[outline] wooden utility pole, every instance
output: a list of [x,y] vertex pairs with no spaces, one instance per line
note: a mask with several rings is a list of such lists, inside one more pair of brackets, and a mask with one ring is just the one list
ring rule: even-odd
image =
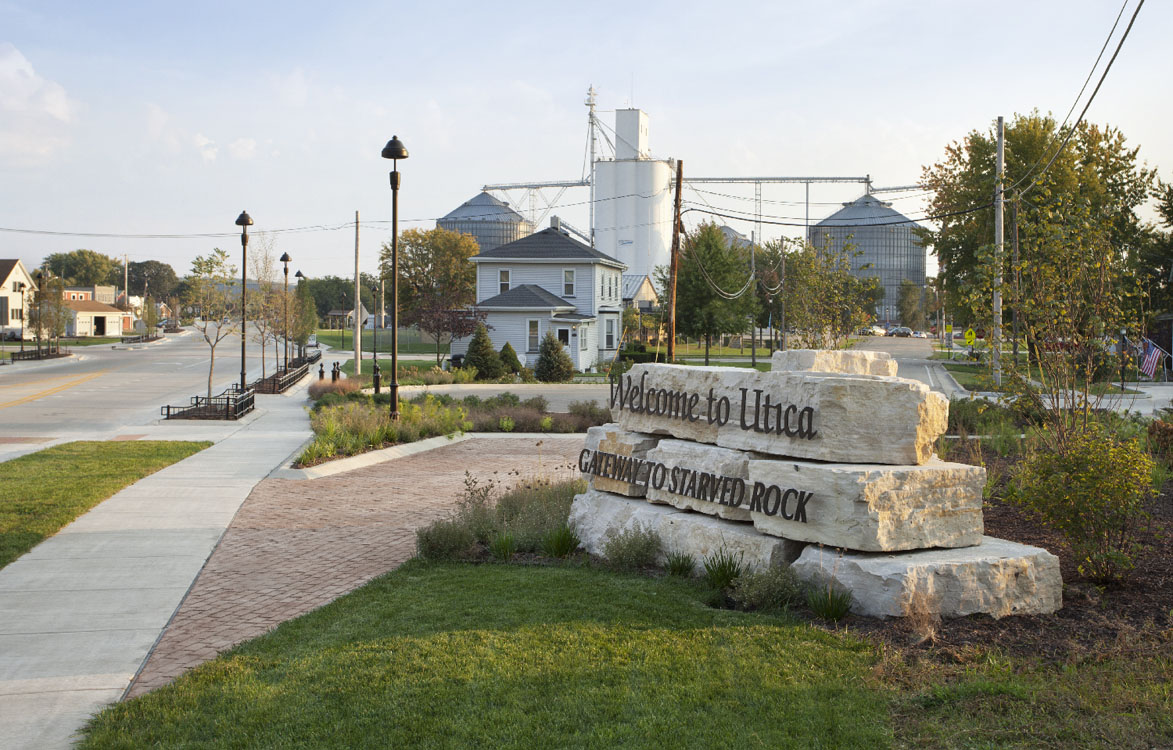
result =
[[128,255],[124,254],[124,307],[129,310],[130,306],[129,301],[128,272]]
[[669,287],[669,313],[667,351],[666,361],[672,363],[675,359],[676,321],[676,295],[679,260],[681,217],[681,197],[683,164],[683,160],[677,160],[672,242],[671,247]]
[[995,386],[1001,387],[1002,377],[1000,352],[1001,344],[1002,312],[1002,267],[1003,245],[1003,201],[1004,145],[1004,119],[1000,115],[997,120],[996,175],[994,229],[994,246],[993,313],[993,321],[991,342],[992,368]]
[[357,378],[361,373],[361,318],[360,314],[361,306],[360,274],[359,269],[359,213],[356,209],[355,216],[355,261],[354,272],[355,276],[354,285],[355,302],[354,307],[354,335],[353,339],[354,353],[354,374]]

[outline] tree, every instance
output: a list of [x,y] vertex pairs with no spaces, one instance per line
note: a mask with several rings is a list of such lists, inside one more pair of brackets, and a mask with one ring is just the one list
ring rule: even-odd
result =
[[319,323],[316,306],[307,286],[302,283],[297,285],[293,294],[293,299],[290,304],[291,316],[291,325],[293,340],[303,349],[308,344],[310,335],[314,333],[318,327]]
[[875,278],[861,278],[852,274],[853,261],[860,254],[850,242],[838,248],[830,244],[820,249],[804,242],[797,250],[786,254],[786,274],[781,283],[786,312],[786,326],[794,329],[798,345],[814,348],[837,348],[843,346],[853,332],[874,319],[876,305],[884,292]]
[[[436,339],[436,363],[441,363],[443,345],[471,334],[479,321],[478,316],[462,312],[476,303],[476,267],[469,259],[479,252],[479,246],[472,236],[439,228],[429,230],[409,230],[402,233],[399,240],[399,304],[402,322],[416,326]],[[391,244],[384,243],[380,258],[382,272],[385,278],[391,279]],[[449,314],[461,310],[462,314]]]
[[248,318],[254,328],[254,339],[260,343],[262,370],[262,380],[266,375],[266,345],[272,340],[277,362],[275,368],[280,366],[280,359],[276,356],[277,343],[283,329],[282,293],[275,285],[275,260],[272,239],[258,237],[258,241],[249,256],[250,272],[256,282],[256,288],[250,291],[248,298]]
[[102,285],[112,283],[121,276],[121,263],[113,258],[89,249],[80,249],[62,253],[52,253],[44,258],[43,265],[50,271],[63,279],[67,285],[82,286]]
[[[127,266],[127,285],[131,289],[144,294],[148,292],[158,299],[164,299],[174,294],[179,284],[178,279],[173,268],[168,264],[154,260],[130,262]],[[114,276],[117,280],[116,285],[121,286],[121,274],[115,260]]]
[[[746,286],[750,273],[748,254],[753,248],[730,248],[716,223],[704,223],[685,238],[681,249],[677,276],[676,327],[678,334],[705,339],[705,364],[708,365],[712,337],[744,331],[748,323],[748,316],[754,311],[755,299],[751,288]],[[667,300],[668,274],[662,269],[657,269],[657,282],[661,289],[661,298]]]
[[59,277],[44,278],[33,294],[28,323],[33,330],[39,351],[42,341],[49,342],[60,337],[65,333],[70,311],[64,299],[65,280]]
[[511,343],[507,341],[503,346],[499,354],[500,359],[506,371],[515,374],[520,373],[522,368],[522,364]]
[[482,380],[496,380],[504,375],[505,370],[500,357],[493,347],[488,335],[486,326],[482,323],[476,326],[465,357],[465,366],[475,367],[477,372],[476,378]]
[[207,396],[211,399],[216,347],[225,338],[239,330],[235,325],[236,313],[239,309],[237,295],[232,291],[236,284],[236,268],[230,264],[228,253],[216,247],[207,256],[197,256],[192,263],[192,271],[188,278],[187,295],[184,301],[197,315],[194,325],[210,349],[207,389]]
[[899,290],[898,308],[901,325],[916,330],[925,328],[925,316],[924,295],[921,287],[906,278],[901,283]]
[[553,332],[548,330],[541,342],[539,349],[539,355],[535,368],[535,376],[540,382],[556,383],[567,382],[572,379],[574,371],[573,361]]
[[[1053,117],[1036,113],[1017,115],[1005,128],[1006,150],[1004,186],[1008,187],[1006,213],[1006,249],[1003,255],[1003,279],[1010,279],[1015,212],[1023,262],[1027,246],[1037,247],[1042,234],[1056,230],[1069,233],[1088,219],[1106,229],[1108,259],[1114,262],[1129,256],[1138,259],[1153,240],[1136,213],[1154,189],[1155,172],[1137,164],[1138,148],[1129,148],[1121,131],[1083,121],[1045,174],[1042,170],[1071,128],[1060,130]],[[991,316],[990,279],[992,272],[993,208],[952,215],[962,210],[989,205],[994,194],[996,137],[992,129],[985,132],[971,131],[962,142],[950,143],[941,162],[923,168],[922,183],[933,193],[928,213],[942,215],[939,230],[921,232],[936,252],[951,310],[959,322],[984,324]],[[1128,304],[1140,306],[1138,298]]]

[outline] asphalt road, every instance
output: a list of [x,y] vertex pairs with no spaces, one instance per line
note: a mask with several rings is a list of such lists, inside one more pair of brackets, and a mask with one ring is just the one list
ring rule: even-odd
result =
[[[16,437],[56,438],[113,435],[158,422],[160,405],[189,403],[190,396],[207,393],[209,348],[197,332],[189,331],[183,334],[170,336],[163,341],[131,348],[106,346],[76,347],[71,358],[34,362],[20,362],[0,367],[0,442],[11,443]],[[240,363],[239,337],[229,337],[218,344],[212,391],[217,394],[239,379]],[[249,341],[248,378],[258,377],[262,368],[258,345]],[[273,358],[271,346],[267,358],[267,371],[272,372]]]

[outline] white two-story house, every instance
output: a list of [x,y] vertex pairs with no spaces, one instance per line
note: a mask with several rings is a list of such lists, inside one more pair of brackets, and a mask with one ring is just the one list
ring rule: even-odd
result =
[[[551,227],[523,238],[481,253],[471,258],[477,269],[477,309],[485,314],[493,347],[499,351],[508,340],[524,364],[531,367],[536,364],[541,339],[552,330],[565,347],[577,370],[586,371],[614,358],[621,337],[622,275],[626,265]],[[470,338],[453,341],[451,354],[466,354]]]
[[30,340],[35,332],[27,323],[26,311],[33,303],[36,286],[30,274],[19,259],[0,259],[0,338],[9,339],[18,339],[21,335]]

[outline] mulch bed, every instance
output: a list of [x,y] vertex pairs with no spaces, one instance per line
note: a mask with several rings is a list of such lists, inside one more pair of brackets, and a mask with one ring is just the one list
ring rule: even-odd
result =
[[[1150,546],[1127,583],[1101,585],[1084,579],[1077,573],[1077,561],[1061,535],[1047,528],[1021,508],[996,498],[986,501],[984,513],[986,535],[1041,547],[1059,557],[1064,584],[1063,607],[1056,614],[1041,616],[1011,616],[996,620],[984,615],[942,620],[933,629],[908,620],[880,620],[851,616],[838,624],[896,647],[924,651],[927,657],[950,661],[973,648],[997,648],[1011,655],[1058,661],[1167,648],[1173,643],[1173,482],[1167,482],[1160,494],[1151,499],[1147,508],[1153,519],[1150,531],[1142,537]],[[987,454],[987,464],[1007,461]],[[993,474],[1005,476],[1006,470]]]

